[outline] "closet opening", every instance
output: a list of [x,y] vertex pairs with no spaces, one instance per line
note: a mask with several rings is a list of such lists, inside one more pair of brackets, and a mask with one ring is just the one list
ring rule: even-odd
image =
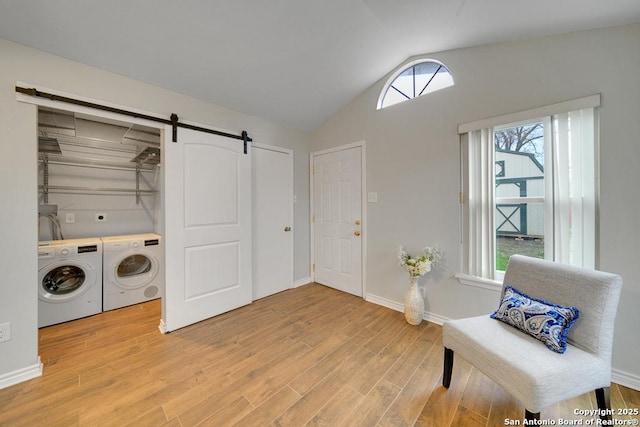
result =
[[162,203],[162,130],[153,126],[40,105],[38,109],[38,289],[38,328],[45,327],[160,298],[164,295],[164,261]]

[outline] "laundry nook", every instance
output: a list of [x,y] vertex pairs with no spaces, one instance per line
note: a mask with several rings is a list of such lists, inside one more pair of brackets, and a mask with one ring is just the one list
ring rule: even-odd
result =
[[39,233],[38,255],[39,263],[39,283],[38,326],[43,327],[80,318],[162,297],[164,290],[164,274],[162,236],[156,233],[160,219],[159,184],[161,163],[160,130],[148,127],[62,110],[41,107],[38,111]]

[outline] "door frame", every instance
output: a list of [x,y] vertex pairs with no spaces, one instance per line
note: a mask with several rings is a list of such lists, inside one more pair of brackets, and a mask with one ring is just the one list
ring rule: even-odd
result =
[[[290,222],[293,233],[291,240],[291,266],[289,274],[290,280],[287,287],[290,289],[294,287],[294,259],[295,261],[294,252],[296,231],[294,213],[294,152],[292,149],[266,144],[264,143],[252,142],[251,149],[259,149],[268,150],[285,154],[289,156],[289,173],[290,177],[289,202],[289,208]],[[252,206],[254,193],[252,188]],[[255,302],[255,293],[252,297]],[[253,173],[253,162],[252,164],[252,175]],[[252,217],[254,213],[252,208]]]
[[[34,106],[34,121],[37,135],[38,107],[47,107],[92,116],[102,119],[137,124],[157,129],[161,132],[160,143],[160,149],[163,153],[166,137],[163,125],[157,122],[140,118],[92,108],[50,99],[30,96],[16,91],[16,101]],[[22,81],[17,81],[15,86],[27,87],[65,97],[69,97],[88,102],[99,104],[130,111],[135,111],[145,115],[152,116],[157,115],[157,113],[139,109],[133,109],[128,106],[109,102],[102,99],[92,98],[43,86]],[[160,167],[160,178],[159,193],[160,201],[157,205],[160,218],[156,220],[158,234],[164,235],[164,182],[163,178],[164,168]],[[43,375],[42,365],[38,356],[38,372],[28,376],[24,376],[24,380]],[[35,327],[34,332],[37,342],[38,330],[38,322],[37,299],[36,300],[35,320],[33,324]],[[33,253],[35,257],[37,272],[37,253],[38,241],[33,243]],[[162,262],[161,273],[164,274],[165,265],[163,257]],[[161,312],[159,331],[163,333],[161,326],[163,315]],[[36,345],[36,352],[40,352],[39,341]],[[35,149],[37,152],[37,138],[35,138]],[[37,214],[37,207],[34,207],[34,213]],[[33,160],[37,163],[37,156]],[[0,389],[2,385],[0,380]]]
[[367,223],[366,170],[366,142],[363,140],[360,141],[313,152],[310,153],[310,164],[309,173],[310,191],[309,195],[310,203],[310,215],[309,219],[310,225],[310,263],[309,268],[311,280],[315,282],[315,237],[314,204],[314,169],[315,165],[314,161],[316,156],[333,153],[354,148],[360,148],[361,156],[361,221],[362,237],[361,242],[362,246],[361,255],[361,274],[362,298],[366,300],[366,287],[367,231]]

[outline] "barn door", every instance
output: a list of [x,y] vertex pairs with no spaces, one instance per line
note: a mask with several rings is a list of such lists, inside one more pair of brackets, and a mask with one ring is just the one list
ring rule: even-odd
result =
[[[243,152],[243,144],[236,140],[200,132],[178,128],[178,142],[165,141],[165,226],[166,296],[163,302],[163,323],[160,328],[168,332],[200,321],[250,303],[252,298],[251,273],[251,156]],[[167,127],[164,135],[171,135],[172,129]]]

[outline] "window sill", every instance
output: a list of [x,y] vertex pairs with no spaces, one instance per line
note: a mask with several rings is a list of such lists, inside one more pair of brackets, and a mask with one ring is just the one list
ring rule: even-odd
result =
[[502,291],[502,283],[497,281],[469,275],[461,273],[456,273],[454,277],[462,284],[464,285],[486,289],[497,291]]

